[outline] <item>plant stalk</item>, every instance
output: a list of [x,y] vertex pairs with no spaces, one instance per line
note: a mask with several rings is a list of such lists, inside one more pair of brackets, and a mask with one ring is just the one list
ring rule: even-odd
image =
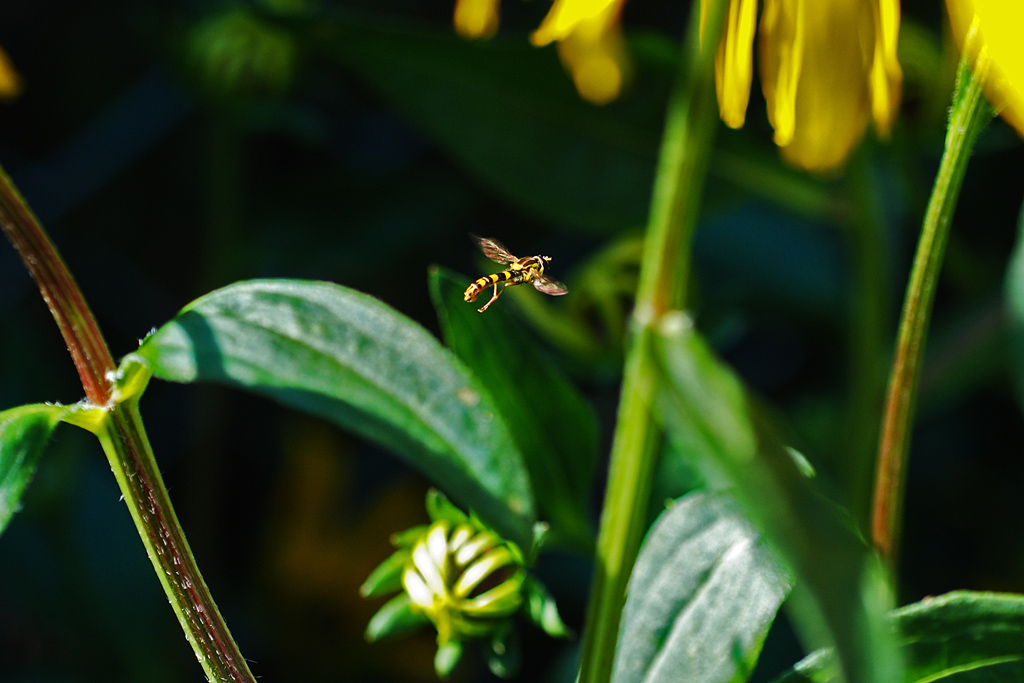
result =
[[90,408],[82,413],[95,413],[89,420],[68,420],[97,433],[161,584],[209,681],[220,683],[256,683],[207,588],[176,517],[147,438],[137,406],[139,395],[120,402],[114,398],[114,360],[80,289],[56,249],[2,168],[0,168],[0,226],[13,244],[38,287],[63,336],[80,377]]
[[883,415],[876,465],[875,486],[872,507],[872,540],[892,573],[896,568],[911,425],[929,322],[953,215],[971,152],[978,135],[994,114],[981,92],[987,70],[987,59],[983,49],[971,68],[970,50],[965,49],[960,64],[943,154],[923,222],[921,234],[905,296]]
[[[690,273],[691,246],[717,122],[713,62],[727,7],[725,2],[695,3],[682,53],[676,84],[669,103],[644,246],[638,289],[631,324],[631,342],[628,350],[595,559],[595,570],[583,635],[580,683],[603,683],[610,680],[626,586],[644,534],[653,473],[663,436],[655,423],[653,404],[658,375],[653,355],[652,337],[661,316],[683,305]],[[698,13],[703,4],[705,12],[703,31]]]

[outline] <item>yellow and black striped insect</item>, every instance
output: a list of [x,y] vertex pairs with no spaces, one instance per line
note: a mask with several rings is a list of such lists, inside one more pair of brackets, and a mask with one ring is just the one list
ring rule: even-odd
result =
[[547,276],[544,271],[551,260],[549,256],[535,256],[519,258],[513,255],[501,244],[495,240],[471,235],[471,239],[476,242],[487,258],[504,265],[509,266],[504,271],[482,277],[472,283],[464,292],[464,301],[473,302],[484,290],[493,285],[494,292],[490,300],[478,311],[482,313],[498,298],[505,288],[531,281],[538,291],[553,296],[565,295],[568,291],[565,285]]

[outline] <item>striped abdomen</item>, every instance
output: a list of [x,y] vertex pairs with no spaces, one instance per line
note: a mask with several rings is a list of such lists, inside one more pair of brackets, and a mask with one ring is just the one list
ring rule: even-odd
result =
[[513,279],[515,275],[510,269],[502,272],[482,277],[473,282],[466,290],[464,294],[464,300],[468,302],[473,302],[479,295],[482,292],[495,284]]

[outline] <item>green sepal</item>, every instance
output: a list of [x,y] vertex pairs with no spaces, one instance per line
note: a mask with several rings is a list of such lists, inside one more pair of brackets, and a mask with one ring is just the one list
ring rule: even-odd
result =
[[413,610],[409,597],[406,593],[401,593],[384,604],[371,619],[365,632],[365,639],[369,642],[400,637],[430,624],[429,619],[421,613]]
[[359,589],[361,596],[365,598],[377,597],[401,590],[401,575],[406,562],[411,556],[411,551],[407,549],[401,549],[392,554],[373,570]]
[[527,576],[524,582],[522,590],[526,600],[525,611],[530,621],[551,637],[560,638],[571,638],[574,634],[564,623],[560,616],[554,599],[545,586],[539,581],[531,576]]
[[418,525],[399,532],[393,533],[390,537],[390,543],[397,548],[406,548],[411,546],[418,542],[423,535],[429,530],[429,525]]
[[427,493],[426,498],[426,510],[432,522],[436,522],[442,520],[450,522],[453,527],[470,521],[468,516],[451,503],[445,495],[436,489],[431,488]]
[[534,523],[533,528],[532,543],[529,551],[524,558],[524,564],[527,566],[533,566],[541,550],[550,537],[550,526],[547,522],[539,521]]
[[461,659],[463,652],[463,644],[457,640],[452,640],[439,645],[434,660],[435,670],[439,678],[443,679],[447,679],[454,670]]
[[504,628],[496,630],[486,644],[485,655],[488,667],[495,676],[506,679],[516,676],[519,670],[521,662],[521,652],[520,641],[516,629],[507,624]]

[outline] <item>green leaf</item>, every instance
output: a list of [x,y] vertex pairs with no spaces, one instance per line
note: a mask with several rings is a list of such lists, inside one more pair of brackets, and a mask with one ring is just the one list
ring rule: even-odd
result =
[[156,377],[177,382],[212,381],[256,392],[301,411],[320,416],[394,451],[510,538],[528,544],[534,519],[531,494],[522,460],[492,398],[464,366],[420,326],[374,298],[328,282],[262,280],[234,284],[198,299],[144,342],[135,356],[147,361]]
[[365,633],[366,640],[370,642],[386,639],[393,639],[409,634],[431,623],[429,619],[423,614],[412,609],[409,595],[403,592],[385,603],[371,619]]
[[797,582],[791,601],[798,631],[809,648],[835,645],[846,680],[861,682],[888,682],[902,679],[902,665],[886,615],[893,603],[880,560],[853,531],[840,509],[823,496],[794,453],[782,447],[763,419],[756,420],[739,379],[718,361],[693,328],[692,321],[680,312],[663,317],[656,350],[663,367],[665,384],[657,399],[668,436],[676,442],[676,447],[689,453],[710,483],[729,488],[744,510],[791,569]]
[[[1024,680],[1024,595],[958,591],[903,607],[895,612],[906,642],[909,681],[954,679],[958,681],[978,680]],[[1006,677],[1011,670],[1015,675]]]
[[46,443],[67,409],[63,406],[44,404],[33,404],[10,409],[0,413],[0,534],[6,528],[14,514],[19,510],[22,496],[34,474],[38,460]]
[[[390,100],[418,126],[474,174],[506,198],[554,222],[608,231],[645,222],[669,77],[663,72],[648,69],[632,86],[631,97],[602,108],[581,101],[553,48],[536,49],[521,34],[510,40],[468,41],[457,37],[451,29],[429,29],[346,12],[323,13],[303,29],[315,49],[336,60]],[[656,52],[659,48],[644,50],[645,45],[637,45],[639,52]]]
[[[1024,679],[1024,595],[958,591],[921,601],[896,610],[893,615],[902,633],[901,641],[907,662],[906,683],[1016,683]],[[829,670],[830,654],[827,650],[811,654],[778,679],[779,683],[794,683],[813,680],[819,683],[836,680],[834,671]]]
[[769,628],[790,587],[788,579],[759,540],[758,535],[727,495],[700,492],[684,497],[661,515],[646,539],[631,576],[629,592],[622,618],[612,683],[671,683],[689,681],[705,683],[746,680],[754,667]]
[[502,306],[493,306],[484,314],[478,313],[477,306],[463,301],[463,292],[471,280],[435,266],[430,272],[430,290],[448,346],[480,379],[489,391],[511,431],[529,473],[539,514],[551,522],[553,535],[585,549],[592,543],[592,532],[585,516],[597,455],[597,421],[591,408],[556,365],[542,353],[513,317]]

